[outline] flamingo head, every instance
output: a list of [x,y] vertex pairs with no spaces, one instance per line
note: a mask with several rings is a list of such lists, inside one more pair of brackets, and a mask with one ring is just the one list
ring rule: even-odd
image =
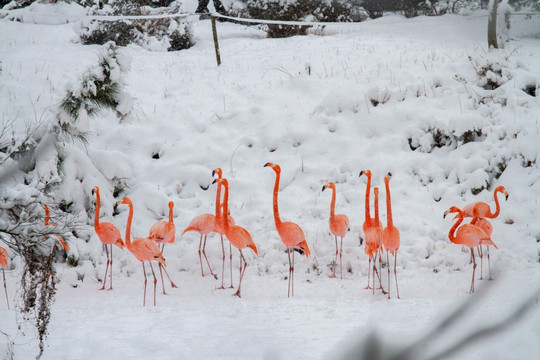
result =
[[99,194],[99,190],[98,186],[94,186],[92,189],[92,195],[97,194]]
[[263,166],[266,167],[270,167],[277,173],[275,174],[280,174],[281,170],[280,166],[276,164],[274,164],[270,162],[267,163]]
[[125,244],[123,240],[122,239],[118,239],[115,243],[115,245],[119,247],[120,249],[124,249],[125,248]]
[[332,182],[330,182],[328,183],[322,187],[322,191],[323,191],[327,188],[335,189],[335,184]]
[[457,208],[456,206],[452,206],[444,213],[443,218],[445,218],[448,214],[453,213],[458,213],[458,217],[462,215],[463,214],[461,209]]
[[392,175],[389,171],[385,177],[385,181],[389,182],[390,178],[391,180]]
[[171,211],[174,207],[174,203],[173,201],[169,201],[168,206]]
[[222,170],[221,168],[217,168],[212,171],[212,177],[216,176],[215,175],[219,178],[222,178]]
[[495,189],[495,193],[500,192],[504,194],[505,196],[505,200],[507,200],[509,196],[509,195],[504,186],[499,186]]
[[369,170],[362,170],[359,175],[359,176],[366,175],[369,179],[371,176],[371,171]]
[[116,203],[118,205],[122,204],[126,204],[132,206],[132,202],[130,198],[129,197],[125,197],[123,198]]

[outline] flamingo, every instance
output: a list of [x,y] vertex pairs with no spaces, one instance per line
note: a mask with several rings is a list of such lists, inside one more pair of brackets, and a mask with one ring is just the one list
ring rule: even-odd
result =
[[[168,205],[169,209],[169,220],[167,221],[164,220],[156,222],[149,230],[149,238],[153,240],[158,244],[161,245],[160,251],[163,253],[164,247],[167,243],[173,243],[175,240],[175,233],[176,231],[173,218],[173,214],[174,202],[169,201]],[[171,279],[168,273],[161,263],[158,263],[162,282],[162,286],[163,294],[166,294],[164,285],[163,274],[163,270],[170,281],[172,288],[178,288]]]
[[[223,237],[225,234],[223,226],[221,221],[217,219],[218,215],[223,211],[224,203],[220,203],[221,199],[221,188],[218,184],[217,188],[216,199],[216,212],[215,227],[214,231],[219,234],[221,238],[222,250],[222,285],[217,289],[224,289],[224,278],[225,256],[224,239]],[[230,257],[230,275],[231,283],[230,288],[234,288],[233,284],[232,269],[232,246],[230,242],[229,243],[230,247],[229,251]],[[222,168],[217,168],[212,171],[212,178],[215,174],[220,180],[222,177]],[[227,213],[227,220],[232,228],[235,224],[235,220]]]
[[[464,217],[473,217],[475,216],[492,219],[498,217],[500,213],[500,204],[498,199],[497,194],[500,193],[504,194],[507,201],[509,195],[504,187],[505,186],[497,186],[495,189],[493,194],[496,207],[496,211],[492,213],[490,207],[487,203],[483,202],[476,202],[466,205],[462,210]],[[476,210],[476,215],[474,214]]]
[[[216,217],[219,212],[220,193],[216,191],[216,215],[208,214],[204,214],[196,216],[189,224],[186,228],[181,235],[182,236],[189,231],[194,231],[200,234],[199,250],[198,251],[200,261],[201,271],[203,278],[205,275],[204,273],[201,254],[203,255],[207,263],[211,275],[217,280],[217,275],[213,273],[210,264],[206,255],[205,250],[207,235],[212,232],[216,232]],[[203,235],[204,237],[204,245],[203,242]]]
[[[282,222],[279,216],[278,199],[279,184],[281,169],[279,165],[268,162],[263,167],[271,167],[276,174],[276,177],[273,194],[273,211],[276,229],[282,241],[286,247],[289,261],[288,292],[288,297],[294,296],[294,248],[299,247],[309,258],[310,252],[303,230],[295,223],[291,222]],[[292,253],[292,260],[291,257],[291,249]]]
[[9,259],[8,255],[7,250],[2,247],[0,247],[0,267],[2,267],[3,279],[3,284],[5,292],[7,305],[8,306],[8,310],[10,309],[6,283],[5,270],[8,266],[8,259]]
[[[498,217],[500,213],[500,204],[497,195],[499,193],[505,194],[505,200],[508,200],[509,195],[504,186],[497,186],[495,189],[493,194],[496,208],[492,214],[490,207],[487,203],[483,202],[474,202],[468,205],[463,208],[464,217],[477,217],[479,218],[476,223],[477,226],[481,226],[485,231],[489,231],[489,235],[491,235],[492,227],[490,223],[486,219],[492,219]],[[481,259],[481,275],[480,279],[482,279],[483,267],[483,254],[482,249],[483,248],[479,247],[479,251]],[[489,274],[490,281],[492,278],[490,270],[490,258],[489,247],[487,247],[487,251]]]
[[234,295],[235,296],[241,297],[241,284],[247,265],[247,263],[242,253],[242,249],[249,247],[258,255],[257,249],[248,231],[245,229],[237,225],[231,225],[226,216],[228,213],[228,181],[224,178],[213,180],[218,183],[218,187],[223,185],[224,189],[223,211],[218,216],[218,221],[220,221],[224,230],[225,235],[231,244],[239,250],[240,258],[240,275],[238,288]]
[[448,236],[450,241],[456,244],[464,245],[470,248],[473,264],[473,271],[470,293],[474,293],[474,277],[476,266],[474,254],[474,248],[481,245],[491,245],[497,248],[496,244],[492,242],[489,236],[480,227],[470,224],[459,225],[464,221],[464,214],[462,210],[454,206],[453,206],[444,213],[443,219],[450,213],[458,213],[458,221],[456,221],[450,230]]
[[[47,226],[51,226],[55,227],[58,225],[55,223],[50,222],[50,211],[47,205],[45,203],[44,207],[45,211],[44,225]],[[69,249],[69,247],[66,243],[62,238],[61,236],[57,235],[55,236],[58,238],[58,242],[55,244],[62,246],[66,253]]]
[[144,264],[144,261],[148,261],[154,278],[154,306],[156,306],[156,289],[157,279],[151,263],[151,261],[156,261],[165,267],[166,265],[165,260],[156,242],[149,238],[137,238],[132,241],[130,240],[131,226],[133,215],[133,203],[129,197],[124,197],[123,199],[117,202],[117,205],[124,204],[129,205],[129,211],[126,228],[126,234],[125,243],[127,248],[141,263],[143,268],[144,282],[144,288],[143,307],[145,305],[147,282],[147,277]]
[[[113,258],[112,254],[113,244],[122,249],[126,246],[125,245],[122,239],[120,232],[116,226],[108,222],[99,222],[100,202],[100,194],[98,186],[94,186],[91,193],[96,195],[96,205],[94,223],[95,232],[100,240],[104,245],[106,251],[107,263],[104,277],[103,278],[103,285],[100,290],[105,289],[108,269],[110,268],[110,286],[108,290],[112,290],[112,272]],[[109,253],[108,246],[110,246],[110,255]]]
[[380,245],[380,240],[382,229],[382,224],[378,218],[378,198],[376,198],[375,203],[377,206],[375,218],[372,218],[370,214],[370,199],[371,177],[372,175],[370,170],[362,170],[358,176],[366,175],[367,179],[365,198],[365,220],[363,225],[363,229],[365,238],[365,253],[369,256],[368,275],[368,283],[365,289],[371,289],[369,284],[371,272],[371,263],[373,260],[373,283],[375,283],[375,273],[379,280],[382,289],[382,284],[380,275],[376,268],[376,260]]
[[389,251],[394,257],[394,275],[396,284],[396,288],[397,298],[400,299],[398,286],[396,265],[397,259],[397,252],[399,248],[400,244],[400,235],[399,231],[393,224],[392,212],[391,205],[391,197],[389,185],[390,180],[392,176],[390,172],[385,176],[386,201],[387,217],[387,226],[383,229],[382,238],[383,245],[385,250],[387,254],[388,274],[388,299],[390,299],[390,272]]
[[330,182],[322,187],[323,192],[326,188],[332,189],[332,197],[331,201],[330,210],[329,224],[330,232],[334,235],[335,239],[336,247],[336,254],[334,263],[333,268],[333,274],[329,277],[336,278],[336,268],[338,253],[338,235],[341,239],[339,250],[340,264],[340,269],[341,279],[343,279],[342,272],[342,248],[343,238],[346,234],[349,229],[349,220],[347,216],[343,214],[335,214],[336,194],[336,188],[334,182]]
[[[489,236],[491,237],[492,232],[493,228],[490,222],[486,218],[474,216],[470,223],[479,227]],[[484,279],[483,278],[483,253],[482,246],[478,246],[478,250],[481,261],[481,273],[480,280]],[[487,247],[488,268],[489,276],[489,280],[493,279],[491,275],[490,268],[490,258],[489,247]]]

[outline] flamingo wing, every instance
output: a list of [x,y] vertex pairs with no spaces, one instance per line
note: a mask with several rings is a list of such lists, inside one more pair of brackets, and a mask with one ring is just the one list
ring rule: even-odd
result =
[[0,247],[0,266],[3,267],[7,267],[8,265],[8,255],[7,250],[3,249],[5,248]]
[[333,221],[329,220],[330,228],[331,233],[337,236],[344,237],[349,228],[349,220],[347,216],[342,214],[339,214],[334,217]]
[[258,252],[256,247],[249,232],[245,229],[239,226],[234,226],[233,228],[229,227],[229,231],[226,235],[228,240],[230,241],[232,245],[239,249],[242,249],[247,247],[251,248],[258,256]]
[[391,227],[387,227],[383,230],[382,237],[383,245],[386,250],[391,252],[394,255],[397,250],[399,249],[400,243],[400,235],[399,231],[396,227],[392,226]]
[[480,245],[482,241],[487,241],[491,242],[490,237],[479,227],[474,225],[466,224],[461,226],[457,230],[456,235],[456,239],[455,243],[465,245],[469,247],[475,247]]
[[196,217],[191,221],[186,229],[182,232],[181,236],[185,234],[186,232],[190,231],[194,231],[198,232],[202,234],[207,234],[215,230],[215,216],[211,214],[203,214]]
[[116,226],[111,223],[106,222],[102,222],[96,228],[96,232],[100,240],[105,244],[115,244],[120,240],[122,243],[122,238],[120,232]]
[[138,238],[132,241],[132,245],[130,250],[135,256],[139,261],[150,261],[154,260],[160,262],[165,266],[165,261],[162,255],[156,242],[148,238]]
[[167,221],[159,221],[152,226],[149,231],[149,238],[159,243],[170,243],[174,242],[175,238],[175,225],[170,223]]

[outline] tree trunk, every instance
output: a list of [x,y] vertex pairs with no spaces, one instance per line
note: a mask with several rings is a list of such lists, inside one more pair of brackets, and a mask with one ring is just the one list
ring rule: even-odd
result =
[[489,12],[487,33],[488,37],[488,47],[498,48],[497,39],[497,16],[498,0],[491,0],[488,9]]

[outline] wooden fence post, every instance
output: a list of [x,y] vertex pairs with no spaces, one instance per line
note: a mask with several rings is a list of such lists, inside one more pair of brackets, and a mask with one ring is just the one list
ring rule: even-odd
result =
[[211,21],[213,37],[215,49],[217,65],[220,66],[221,62],[219,47],[217,32],[216,25],[216,17],[212,16],[211,17]]

